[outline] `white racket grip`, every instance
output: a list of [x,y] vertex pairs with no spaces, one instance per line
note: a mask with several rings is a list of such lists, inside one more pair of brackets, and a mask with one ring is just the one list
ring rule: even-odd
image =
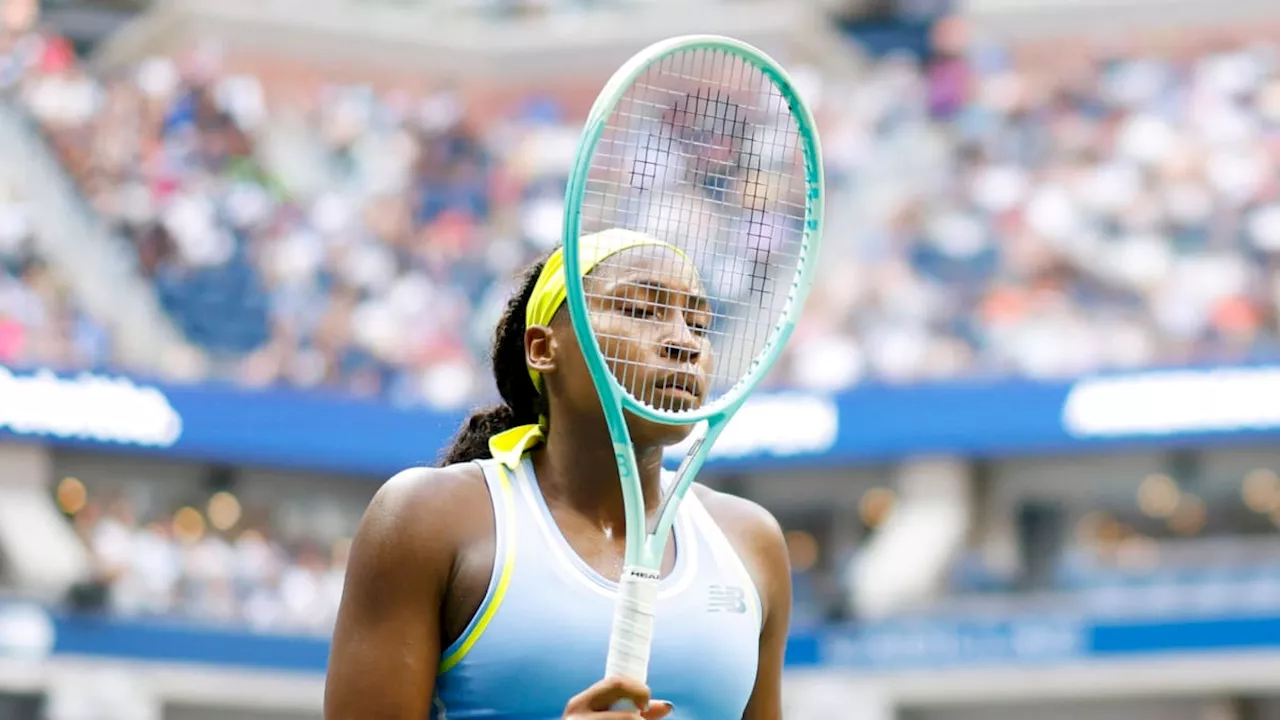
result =
[[660,580],[659,572],[636,567],[624,567],[620,579],[606,663],[606,677],[622,676],[646,682],[652,642]]

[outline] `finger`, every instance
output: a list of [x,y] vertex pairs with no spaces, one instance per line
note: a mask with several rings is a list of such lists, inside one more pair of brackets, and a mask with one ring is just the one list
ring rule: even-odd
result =
[[650,702],[649,707],[646,711],[642,713],[643,720],[661,720],[669,715],[673,712],[674,708],[673,704],[666,701],[654,700]]
[[[650,697],[649,690],[644,684],[630,678],[617,676],[601,680],[571,700],[568,707],[572,709],[587,709],[598,712],[610,710],[620,701],[629,701],[637,708],[647,708]],[[634,719],[634,710],[631,715]]]

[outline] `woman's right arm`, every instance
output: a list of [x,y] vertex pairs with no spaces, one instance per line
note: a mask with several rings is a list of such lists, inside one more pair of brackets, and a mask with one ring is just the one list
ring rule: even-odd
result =
[[415,468],[396,475],[379,490],[365,513],[352,544],[342,599],[330,652],[324,702],[326,720],[420,720],[428,717],[441,650],[441,609],[460,538],[465,537],[466,512],[458,512],[473,502],[475,492],[484,493],[483,483],[467,475],[475,469],[466,466],[441,469]]
[[[380,489],[366,511],[352,544],[344,589],[330,653],[324,703],[326,720],[421,720],[428,718],[441,651],[441,610],[459,546],[476,533],[475,514],[488,508],[486,492],[474,466],[465,465],[439,469],[416,468],[396,475]],[[568,720],[660,720],[672,712],[670,703],[649,700],[648,688],[629,679],[613,678],[600,681],[568,701],[563,717]],[[610,710],[622,699],[647,709],[642,713]]]

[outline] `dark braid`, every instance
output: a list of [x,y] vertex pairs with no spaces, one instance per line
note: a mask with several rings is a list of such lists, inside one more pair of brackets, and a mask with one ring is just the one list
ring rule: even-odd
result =
[[476,411],[465,421],[441,459],[442,466],[491,457],[488,442],[491,437],[520,425],[537,423],[540,415],[548,415],[548,409],[545,400],[536,390],[528,374],[524,343],[526,327],[526,308],[544,264],[544,260],[536,263],[527,269],[516,292],[511,296],[497,325],[491,353],[491,362],[497,387],[504,404]]

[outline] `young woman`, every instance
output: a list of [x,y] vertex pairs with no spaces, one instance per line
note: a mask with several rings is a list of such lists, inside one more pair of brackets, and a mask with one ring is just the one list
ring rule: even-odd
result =
[[[666,553],[648,687],[622,678],[602,679],[625,537],[618,473],[600,404],[564,308],[563,258],[559,251],[529,269],[497,327],[493,353],[494,375],[504,404],[472,415],[455,438],[440,468],[415,468],[396,475],[375,495],[354,541],[329,664],[325,703],[328,720],[594,719],[780,720],[781,677],[791,598],[789,566],[782,532],[770,514],[751,502],[696,485],[683,502]],[[626,374],[629,389],[640,397],[654,390],[675,402],[700,402],[712,364],[702,292],[695,270],[670,271],[671,262],[653,262],[671,247],[636,233],[610,231],[583,239],[583,265],[595,326],[610,345],[605,355],[642,361],[646,371]],[[684,439],[691,428],[655,424],[632,417],[630,427],[649,509],[655,511],[661,495],[663,448]],[[622,700],[629,700],[642,711],[611,710]],[[682,308],[668,308],[666,297],[684,298]]]

